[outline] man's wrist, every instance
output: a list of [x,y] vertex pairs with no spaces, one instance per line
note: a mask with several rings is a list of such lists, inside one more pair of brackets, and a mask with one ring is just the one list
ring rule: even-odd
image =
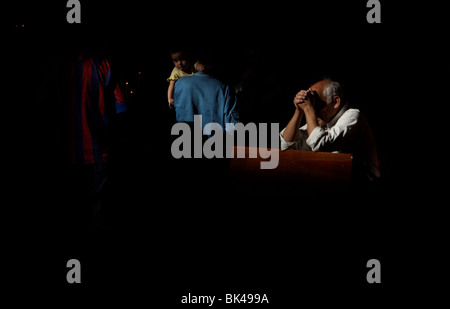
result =
[[300,117],[298,116],[302,116],[304,113],[304,111],[302,109],[296,108],[294,115],[295,116]]
[[305,103],[305,106],[303,108],[303,112],[306,113],[312,113],[316,114],[315,113],[313,106],[310,104]]

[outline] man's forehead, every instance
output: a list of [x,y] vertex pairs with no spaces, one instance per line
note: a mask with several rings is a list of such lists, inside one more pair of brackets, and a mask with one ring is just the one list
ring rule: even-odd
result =
[[323,80],[319,81],[315,83],[310,85],[310,88],[316,90],[321,90],[325,87],[328,82],[326,80]]

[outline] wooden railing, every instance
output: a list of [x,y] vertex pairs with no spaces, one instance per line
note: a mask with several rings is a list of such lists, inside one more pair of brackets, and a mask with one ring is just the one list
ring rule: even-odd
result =
[[[285,150],[287,151],[276,150],[278,154],[278,166],[273,169],[261,169],[261,162],[264,161],[276,160],[273,153],[271,158],[263,159],[260,154],[260,149],[245,147],[234,147],[234,158],[231,159],[230,166],[230,175],[237,181],[242,182],[242,184],[251,183],[265,184],[264,187],[283,183],[287,183],[292,186],[299,185],[306,185],[310,188],[319,188],[323,186],[336,186],[340,187],[348,185],[350,180],[352,165],[352,154],[316,152],[297,150]],[[236,154],[238,151],[245,152],[245,158],[237,158]],[[257,158],[250,158],[250,152],[256,150],[257,154]]]

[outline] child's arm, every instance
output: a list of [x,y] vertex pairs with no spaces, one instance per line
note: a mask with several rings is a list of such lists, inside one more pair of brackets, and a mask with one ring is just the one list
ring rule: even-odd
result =
[[173,94],[174,92],[174,86],[176,81],[175,80],[171,80],[169,81],[168,94],[168,99],[169,107],[172,107],[174,104]]

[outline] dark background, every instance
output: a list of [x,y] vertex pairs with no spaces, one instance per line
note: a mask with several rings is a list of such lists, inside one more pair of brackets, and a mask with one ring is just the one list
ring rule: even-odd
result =
[[[14,237],[8,237],[8,253],[13,288],[25,285],[45,299],[54,299],[49,290],[56,291],[71,300],[83,296],[93,296],[101,302],[125,302],[166,305],[178,303],[188,292],[200,295],[218,295],[222,293],[268,293],[273,307],[307,301],[361,306],[384,304],[389,297],[402,297],[403,288],[412,287],[408,266],[420,264],[418,248],[420,230],[410,218],[418,212],[409,208],[411,198],[426,169],[405,153],[418,135],[405,134],[406,127],[398,119],[408,118],[414,106],[405,111],[405,85],[410,90],[424,85],[415,76],[418,66],[410,43],[419,36],[423,22],[412,14],[411,6],[382,1],[382,24],[368,24],[366,20],[366,1],[260,2],[140,2],[136,1],[81,3],[81,24],[68,24],[65,19],[68,9],[62,0],[59,4],[36,2],[15,4],[8,8],[4,25],[8,93],[13,95],[3,114],[8,148],[3,187],[14,197],[5,211],[10,222],[5,229]],[[293,114],[292,99],[297,92],[325,76],[337,79],[345,85],[350,99],[367,117],[375,135],[382,173],[381,184],[367,195],[336,194],[293,198],[281,194],[237,195],[220,180],[207,178],[202,174],[179,173],[177,163],[170,159],[170,129],[175,117],[166,104],[167,79],[173,66],[168,51],[172,45],[188,45],[198,50],[209,50],[219,58],[220,79],[234,87],[239,83],[247,65],[254,65],[254,102],[241,107],[243,122],[279,122],[281,130]],[[110,194],[115,206],[113,231],[106,235],[88,234],[74,227],[64,206],[66,199],[58,132],[58,116],[52,105],[41,101],[40,93],[53,89],[47,78],[49,67],[72,52],[88,32],[89,43],[104,50],[118,69],[120,82],[129,81],[129,109],[123,135],[119,136],[113,166],[116,187]],[[77,286],[66,284],[66,263],[71,258],[81,259],[83,284]],[[380,259],[382,267],[382,285],[369,285],[365,280],[366,262],[372,258]],[[27,266],[31,260],[39,261],[31,274]],[[48,290],[43,292],[39,282],[50,283]],[[419,158],[425,150],[417,147],[414,155]],[[420,269],[415,276],[426,276]]]

